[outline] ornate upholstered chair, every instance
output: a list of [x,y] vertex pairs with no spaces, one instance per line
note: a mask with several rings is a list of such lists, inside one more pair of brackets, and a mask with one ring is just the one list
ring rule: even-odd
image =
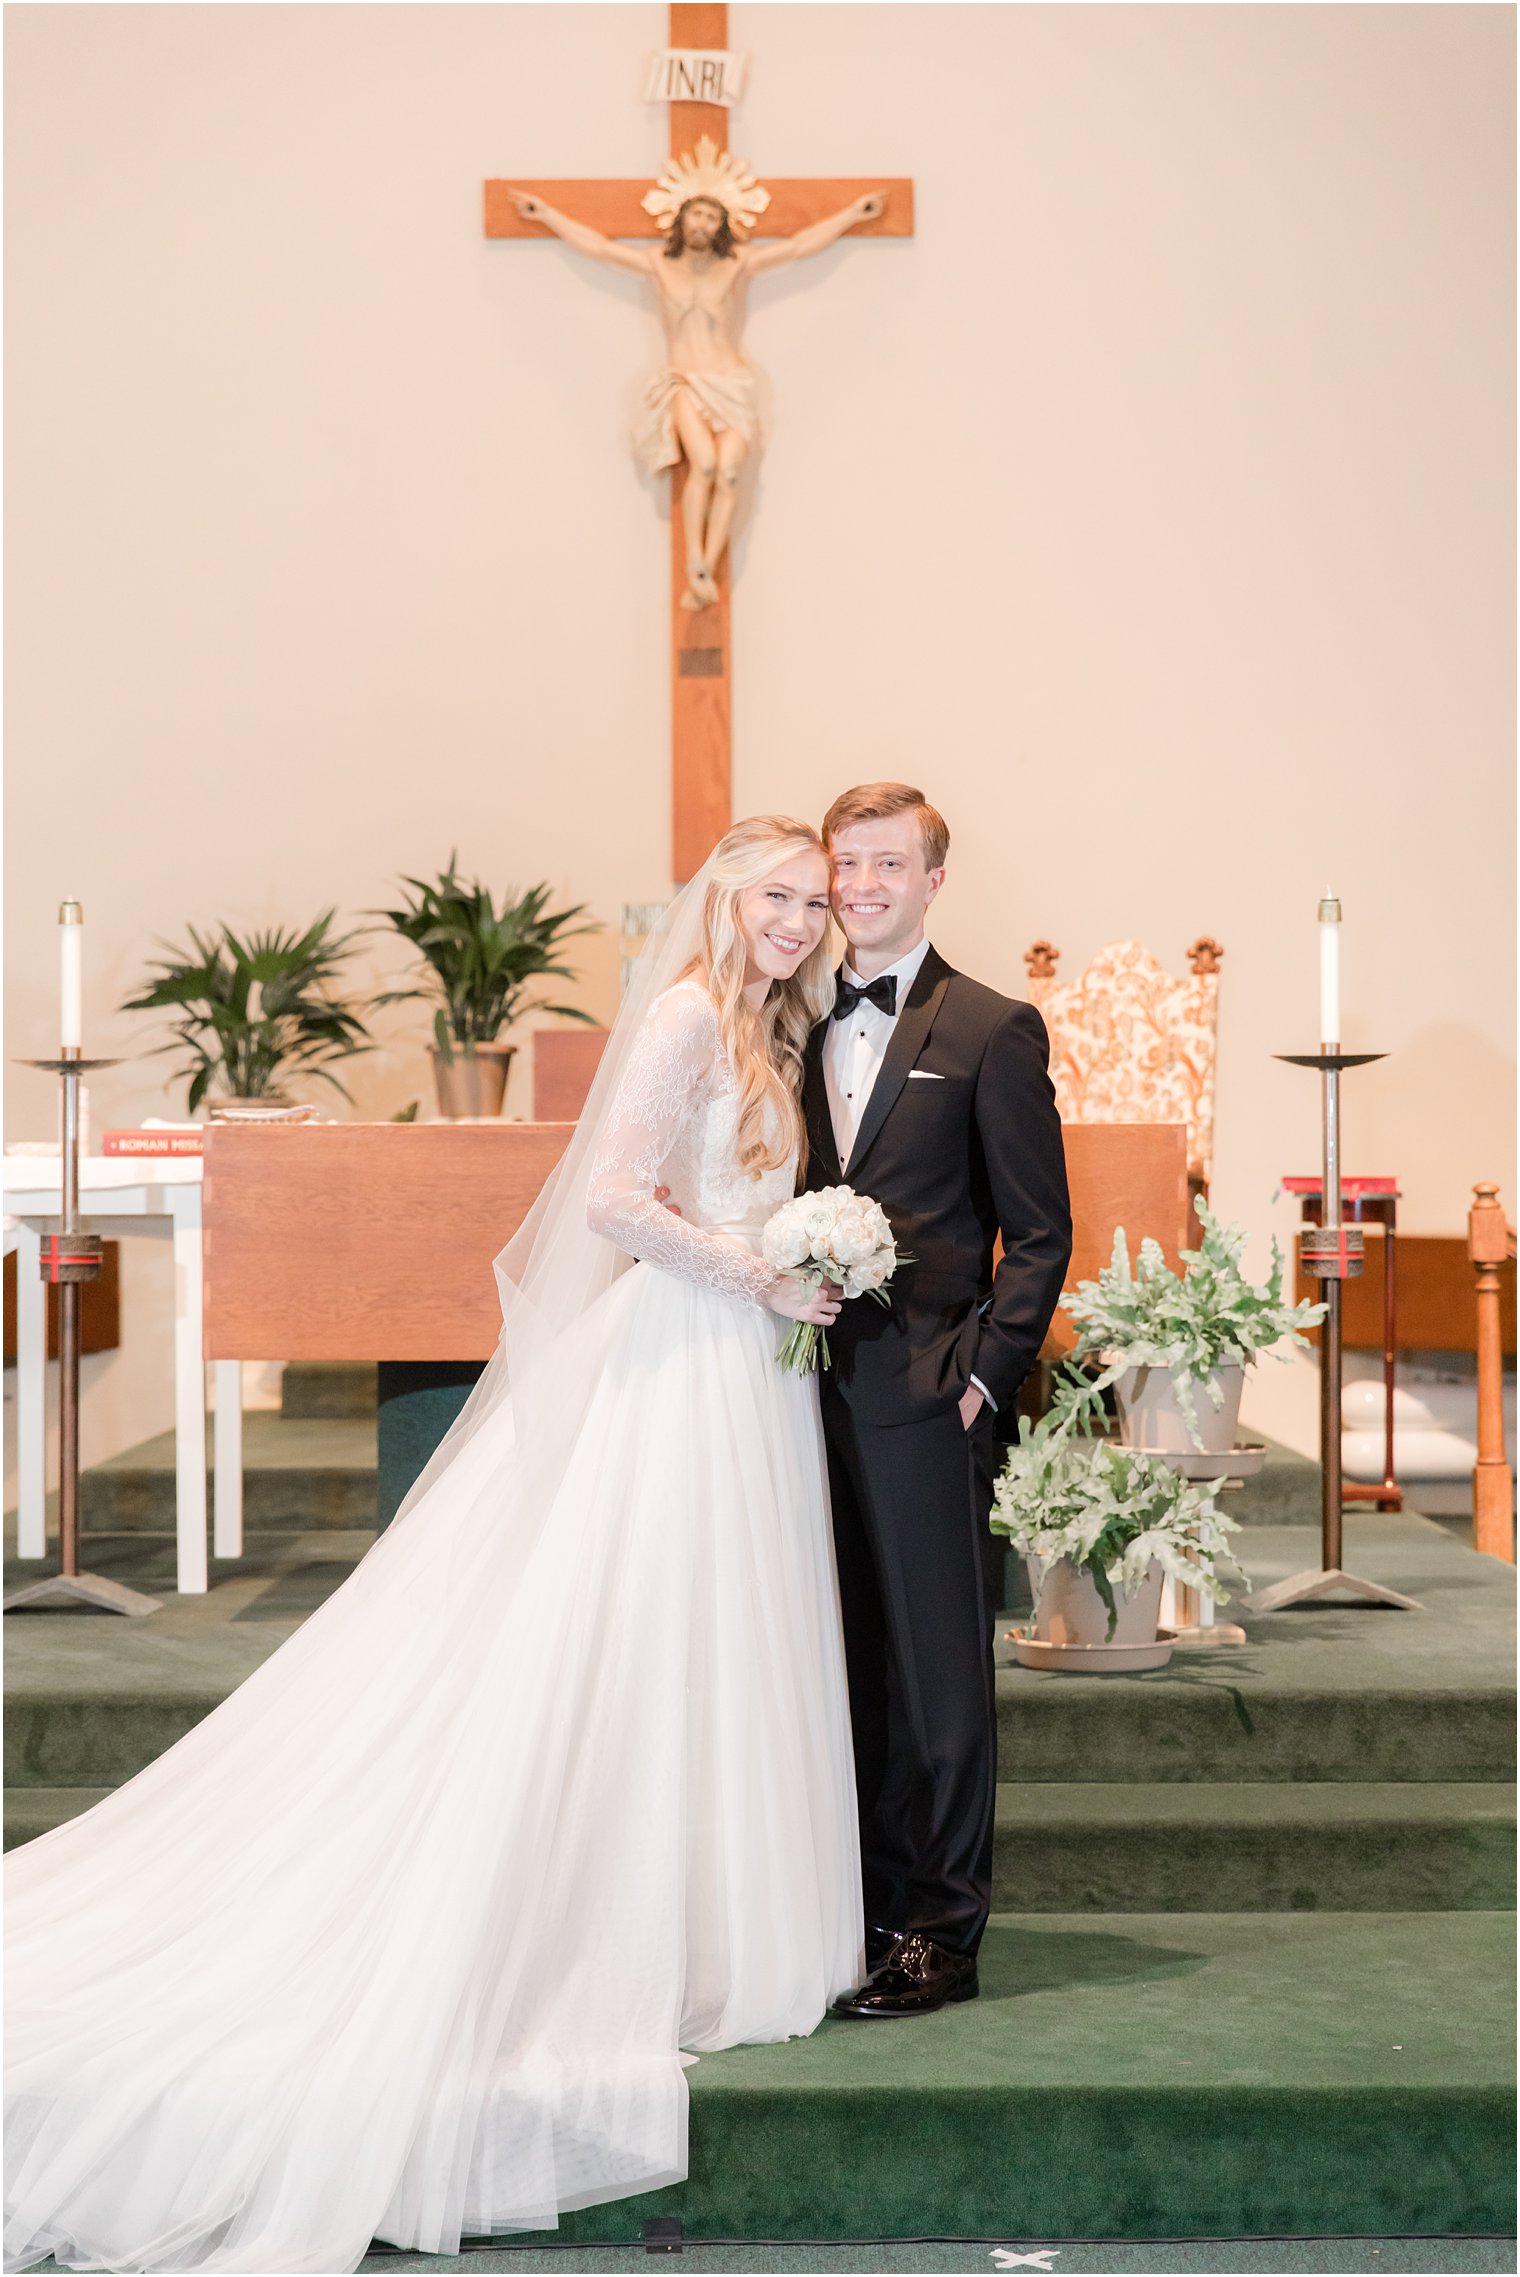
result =
[[1203,936],[1188,949],[1189,976],[1175,979],[1147,949],[1129,940],[1102,948],[1078,979],[1064,983],[1055,977],[1059,951],[1048,941],[1038,940],[1026,954],[1030,997],[1045,1018],[1051,1037],[1051,1069],[1059,1111],[1064,1121],[1187,1123],[1189,1180],[1195,1191],[1206,1194],[1212,1168],[1219,971],[1223,950],[1218,942]]

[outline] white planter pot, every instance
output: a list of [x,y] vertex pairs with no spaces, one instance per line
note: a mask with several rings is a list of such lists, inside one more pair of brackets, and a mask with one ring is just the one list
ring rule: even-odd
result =
[[[1127,1446],[1165,1453],[1228,1453],[1235,1446],[1245,1371],[1239,1362],[1224,1364],[1206,1378],[1193,1378],[1192,1391],[1201,1451],[1192,1437],[1170,1372],[1166,1367],[1144,1366],[1128,1370],[1114,1384],[1122,1441]],[[1210,1382],[1223,1391],[1223,1405],[1215,1408],[1207,1387]]]
[[1117,1622],[1111,1638],[1108,1632],[1108,1610],[1090,1576],[1067,1557],[1055,1561],[1045,1570],[1035,1611],[1034,1634],[1037,1639],[1067,1646],[1141,1645],[1153,1642],[1157,1634],[1163,1575],[1162,1567],[1153,1561],[1139,1590],[1128,1600],[1116,1589]]

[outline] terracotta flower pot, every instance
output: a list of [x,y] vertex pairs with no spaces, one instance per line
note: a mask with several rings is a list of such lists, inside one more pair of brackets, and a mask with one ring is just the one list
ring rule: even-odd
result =
[[1139,1590],[1129,1599],[1116,1589],[1117,1620],[1112,1637],[1108,1631],[1109,1611],[1089,1574],[1069,1558],[1056,1559],[1045,1571],[1036,1604],[1033,1632],[1036,1639],[1066,1646],[1143,1645],[1156,1641],[1164,1573],[1160,1565],[1153,1561]]
[[[1191,1435],[1169,1369],[1145,1365],[1129,1370],[1114,1383],[1123,1444],[1135,1448],[1168,1453],[1227,1453],[1235,1446],[1245,1371],[1241,1362],[1221,1364],[1208,1378],[1193,1378],[1193,1400],[1201,1451]],[[1210,1381],[1223,1391],[1223,1405],[1216,1409],[1206,1387]]]
[[510,1062],[516,1046],[491,1042],[457,1048],[448,1060],[435,1047],[431,1049],[440,1114],[446,1119],[491,1118],[501,1115]]

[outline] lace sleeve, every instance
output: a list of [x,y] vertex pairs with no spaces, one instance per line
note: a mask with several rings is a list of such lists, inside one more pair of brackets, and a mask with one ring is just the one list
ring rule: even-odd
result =
[[631,1048],[590,1173],[587,1191],[587,1218],[590,1228],[641,1260],[699,1286],[763,1303],[776,1278],[771,1268],[739,1242],[688,1224],[653,1199],[653,1190],[685,1118],[702,1103],[712,1076],[717,1038],[716,1012],[705,990],[676,987],[657,1000]]

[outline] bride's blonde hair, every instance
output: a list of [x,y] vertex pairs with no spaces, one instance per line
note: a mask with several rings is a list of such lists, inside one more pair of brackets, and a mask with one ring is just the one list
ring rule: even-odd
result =
[[758,1011],[744,1000],[748,948],[738,913],[742,896],[787,862],[810,852],[828,860],[819,834],[810,825],[784,816],[754,816],[733,826],[717,847],[703,907],[700,965],[717,1009],[720,1036],[738,1082],[737,1156],[751,1177],[780,1166],[795,1149],[805,1159],[806,1133],[800,1104],[804,1053],[810,1031],[833,1005],[835,986],[827,926],[818,945],[787,978],[774,981]]

